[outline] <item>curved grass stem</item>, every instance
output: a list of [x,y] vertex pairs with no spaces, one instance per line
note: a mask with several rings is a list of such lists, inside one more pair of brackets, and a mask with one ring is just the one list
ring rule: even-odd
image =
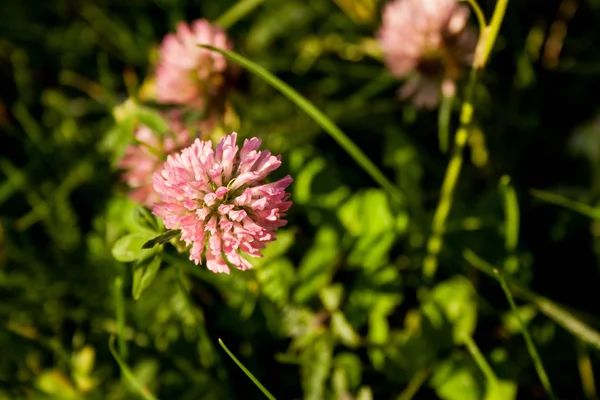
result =
[[386,190],[395,201],[402,202],[405,197],[398,187],[393,184],[381,171],[347,135],[342,131],[321,111],[308,100],[284,82],[261,66],[236,53],[206,45],[198,45],[198,46],[221,53],[231,60],[247,69],[251,72],[257,75],[281,93],[295,104],[323,128],[355,161],[362,169],[366,172],[382,187]]

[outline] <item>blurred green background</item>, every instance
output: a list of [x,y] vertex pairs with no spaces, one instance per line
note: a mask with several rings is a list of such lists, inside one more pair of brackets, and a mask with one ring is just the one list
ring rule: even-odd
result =
[[[319,126],[259,78],[243,72],[231,97],[243,137],[258,136],[272,152],[283,154],[282,172],[294,176],[289,222],[253,271],[222,277],[193,264],[168,244],[158,275],[137,300],[132,297],[133,265],[115,261],[110,248],[126,233],[144,230],[143,214],[127,197],[115,166],[129,135],[113,118],[113,109],[139,90],[156,59],[156,47],[177,22],[204,18],[214,21],[231,7],[235,1],[165,0],[89,1],[77,0],[0,1],[0,399],[127,399],[140,397],[109,351],[109,336],[117,334],[116,349],[140,385],[160,399],[259,399],[264,397],[218,345],[219,337],[278,399],[534,399],[546,398],[516,318],[496,280],[474,268],[475,254],[512,276],[520,313],[530,331],[555,392],[564,399],[596,398],[593,383],[599,355],[600,219],[600,0],[511,0],[492,58],[475,88],[475,129],[468,145],[435,281],[423,280],[421,264],[449,155],[440,153],[437,140],[437,112],[421,110],[395,96],[400,82],[388,76],[373,42],[384,0],[265,0],[228,29],[236,51],[270,70],[321,108],[408,195],[401,204],[394,203]],[[461,339],[471,336],[502,384],[492,390]],[[482,0],[480,5],[489,19],[496,1]],[[457,127],[458,102],[453,113],[452,127]],[[510,176],[510,184],[500,185],[502,176]]]

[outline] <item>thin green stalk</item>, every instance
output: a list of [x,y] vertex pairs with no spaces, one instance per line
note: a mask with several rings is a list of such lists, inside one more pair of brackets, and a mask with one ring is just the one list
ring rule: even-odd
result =
[[136,390],[141,397],[147,400],[158,400],[149,390],[141,385],[137,380],[134,375],[126,364],[122,359],[117,352],[114,347],[114,335],[111,335],[109,341],[109,347],[110,351],[117,362],[123,374],[129,381]]
[[463,161],[463,151],[468,139],[468,130],[472,121],[473,108],[472,101],[473,90],[476,82],[477,71],[471,68],[469,82],[467,87],[463,104],[461,108],[460,125],[455,135],[455,140],[453,154],[446,170],[445,176],[443,181],[440,195],[440,199],[433,217],[432,226],[432,232],[427,244],[427,252],[423,264],[423,273],[426,278],[433,278],[436,272],[438,264],[438,257],[442,247],[446,221],[452,206],[455,188],[458,181]]
[[262,392],[269,400],[275,400],[275,398],[254,376],[249,370],[245,368],[241,362],[234,356],[221,339],[218,339],[220,345],[238,366]]
[[[455,144],[453,154],[447,168],[441,190],[440,197],[432,222],[432,232],[427,244],[427,252],[423,262],[423,273],[426,278],[430,279],[434,277],[438,266],[438,256],[442,248],[446,221],[452,206],[454,191],[461,171],[463,160],[463,151],[468,139],[470,126],[473,118],[473,93],[477,78],[477,71],[483,68],[489,56],[490,52],[483,51],[481,55],[476,55],[470,74],[460,115],[460,123],[455,135]],[[489,26],[481,32],[477,48],[491,49],[495,42],[499,28],[504,16],[508,0],[498,0]]]
[[232,26],[241,19],[243,18],[264,1],[265,0],[240,0],[223,14],[215,21],[215,24],[220,26],[226,30]]
[[411,400],[416,394],[426,380],[429,375],[429,372],[427,368],[422,368],[412,377],[407,386],[402,392],[395,400]]
[[361,167],[398,202],[402,202],[404,195],[378,168],[347,135],[340,130],[328,117],[304,97],[285,83],[261,66],[236,53],[222,49],[204,45],[198,45],[200,46],[220,53],[257,75],[279,91],[308,115],[324,129],[356,162]]
[[475,62],[475,68],[483,68],[487,62],[497,38],[505,13],[508,4],[508,0],[498,0],[490,23],[485,30],[483,46],[480,57],[476,57]]
[[589,354],[584,343],[578,339],[576,342],[577,349],[578,363],[578,367],[581,379],[582,386],[584,394],[588,400],[598,400],[595,384],[594,378],[594,374]]
[[520,325],[526,344],[529,353],[531,357],[540,380],[544,388],[552,400],[557,399],[553,391],[548,377],[533,341],[525,323],[523,322],[509,288],[503,276],[498,270],[494,270],[496,278],[498,279],[513,312]]
[[441,103],[438,112],[438,136],[440,151],[447,154],[449,146],[449,139],[450,133],[449,134],[452,106],[454,102],[455,95],[447,96],[443,94]]
[[498,386],[498,379],[495,374],[491,367],[480,350],[471,336],[466,335],[463,339],[464,344],[485,377],[487,381],[489,386],[494,387]]

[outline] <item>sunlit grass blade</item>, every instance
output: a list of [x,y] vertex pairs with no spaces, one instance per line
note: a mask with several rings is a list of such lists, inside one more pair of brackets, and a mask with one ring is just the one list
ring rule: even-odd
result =
[[573,211],[594,219],[600,219],[600,209],[595,208],[586,204],[572,200],[560,195],[540,190],[535,189],[531,189],[530,192],[533,196],[543,201],[564,207]]
[[226,346],[222,340],[218,339],[220,345],[231,358],[238,366],[262,392],[267,398],[271,400],[275,400],[275,398],[253,375],[231,352]]
[[133,374],[129,368],[121,358],[114,347],[114,342],[115,338],[114,335],[111,335],[109,341],[109,349],[119,366],[123,374],[137,391],[141,397],[147,400],[158,400],[149,390],[145,388],[138,382]]
[[215,24],[220,26],[224,29],[227,29],[234,25],[236,22],[243,18],[264,1],[265,0],[240,0],[223,14],[215,21]]
[[204,45],[199,46],[221,53],[229,59],[237,63],[260,77],[280,92],[289,99],[321,126],[356,162],[360,166],[397,201],[402,201],[404,195],[378,168],[362,151],[358,146],[354,143],[322,112],[309,101],[288,85],[261,66],[236,53],[222,49]]
[[[504,278],[511,290],[513,294],[536,305],[541,312],[573,335],[594,348],[600,351],[600,333],[593,328],[581,318],[575,316],[576,312],[570,311],[551,300],[544,297],[524,287],[523,285],[508,278]],[[470,264],[491,277],[496,277],[495,268],[470,250],[465,250],[462,255]]]
[[551,399],[557,399],[553,391],[546,372],[543,366],[541,359],[529,332],[526,325],[523,321],[515,303],[514,299],[503,276],[499,271],[495,270],[495,275],[498,280],[514,314],[521,328],[522,333],[525,340],[528,351],[533,361],[536,371],[545,390]]

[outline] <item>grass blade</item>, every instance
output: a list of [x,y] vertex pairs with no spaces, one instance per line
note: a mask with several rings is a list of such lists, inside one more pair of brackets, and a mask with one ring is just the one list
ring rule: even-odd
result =
[[531,189],[530,192],[533,196],[543,201],[557,205],[558,205],[578,213],[584,215],[593,219],[600,219],[600,209],[595,208],[583,203],[572,200],[560,195],[540,190],[535,189]]
[[[600,350],[600,333],[583,320],[586,319],[578,312],[569,310],[553,301],[542,296],[526,288],[521,284],[509,278],[504,278],[505,281],[515,295],[536,305],[542,313],[579,339],[598,350]],[[489,276],[496,278],[495,268],[478,256],[471,250],[465,250],[463,253],[464,258],[472,265]]]
[[505,280],[499,271],[495,270],[495,275],[498,280],[514,314],[521,328],[526,344],[529,353],[533,361],[536,371],[543,386],[551,399],[557,399],[553,391],[546,372],[543,366],[541,359],[525,323],[523,321],[519,313],[512,295]]
[[275,398],[253,375],[249,370],[245,368],[243,364],[234,356],[221,339],[218,339],[220,345],[238,366],[250,379],[262,392],[269,400],[275,400]]
[[115,337],[111,334],[109,341],[109,347],[110,351],[118,364],[123,374],[137,391],[141,397],[147,400],[158,400],[149,390],[145,388],[138,382],[133,374],[129,368],[121,358],[117,352],[114,346]]
[[397,201],[401,202],[404,196],[402,192],[394,185],[362,151],[358,146],[354,143],[322,112],[309,101],[288,85],[261,66],[236,53],[206,45],[200,45],[198,46],[218,52],[257,75],[279,91],[308,115],[324,129],[357,163],[362,168]]
[[238,21],[243,18],[264,1],[265,0],[240,0],[216,20],[215,24],[220,26],[225,30],[231,27]]

